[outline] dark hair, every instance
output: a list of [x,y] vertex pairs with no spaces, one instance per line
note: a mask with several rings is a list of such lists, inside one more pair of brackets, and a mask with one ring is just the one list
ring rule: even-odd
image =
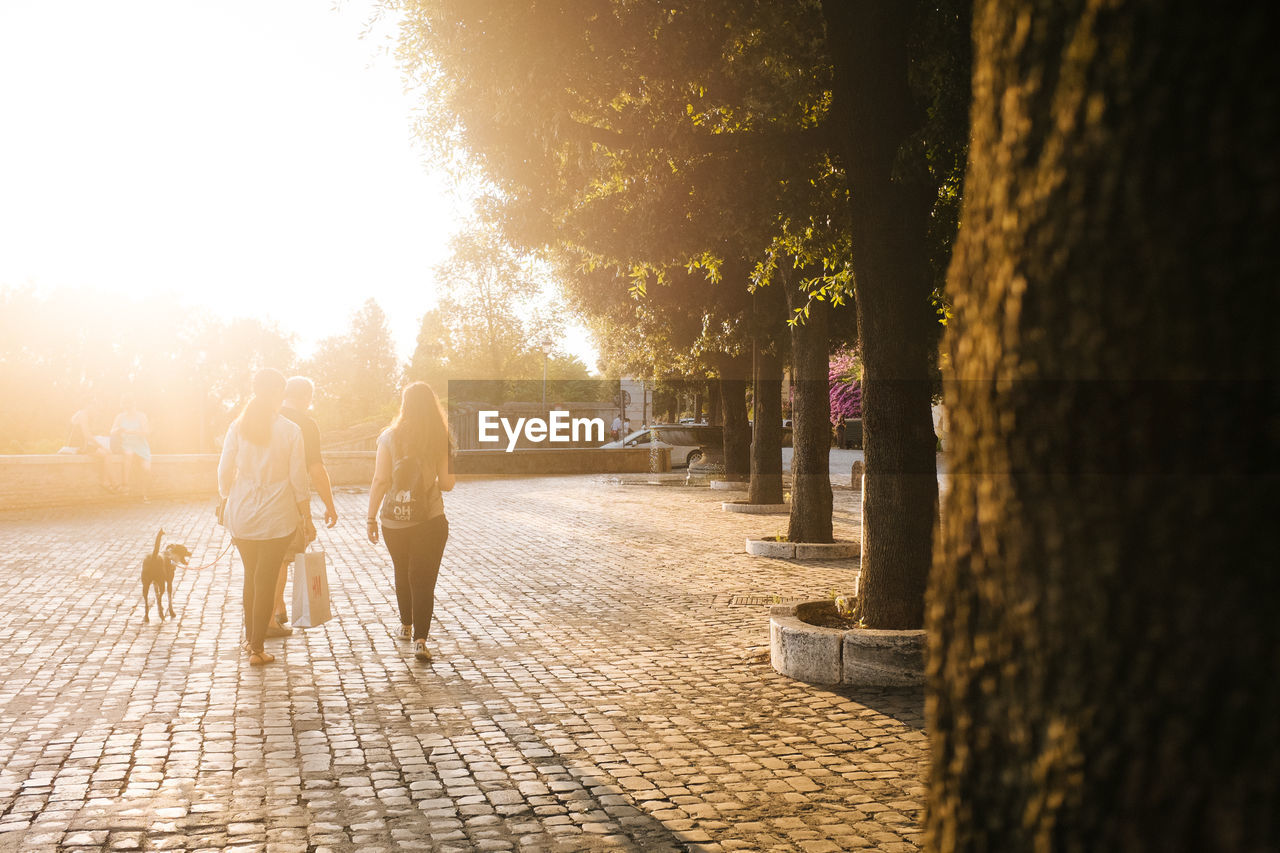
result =
[[237,421],[239,434],[248,441],[259,446],[269,445],[272,424],[283,399],[285,379],[281,372],[271,368],[265,368],[256,373],[253,380],[253,394]]
[[450,443],[447,421],[436,394],[427,383],[418,381],[404,387],[400,409],[391,425],[393,445],[398,456],[410,455],[434,462],[449,449]]

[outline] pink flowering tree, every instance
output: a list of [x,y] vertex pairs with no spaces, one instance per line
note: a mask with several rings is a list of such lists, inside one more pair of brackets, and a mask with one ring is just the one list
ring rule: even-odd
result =
[[861,401],[862,393],[861,384],[862,366],[854,352],[846,348],[837,351],[829,360],[829,386],[831,418],[832,424],[836,425],[846,418],[862,418]]

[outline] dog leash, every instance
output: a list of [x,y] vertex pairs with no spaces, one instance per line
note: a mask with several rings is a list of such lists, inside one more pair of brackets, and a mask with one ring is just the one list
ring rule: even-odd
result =
[[[185,566],[184,568],[195,570],[201,570],[213,566],[223,558],[230,550],[234,543],[234,539],[229,537],[228,541],[225,547],[208,563],[196,566]],[[217,503],[214,510],[217,522],[219,526],[224,526],[223,512],[226,504],[226,498],[221,498]]]
[[193,570],[199,570],[213,566],[224,556],[229,552],[234,542],[230,540],[220,553],[210,562],[205,564],[192,567],[193,566],[186,566],[185,568]]

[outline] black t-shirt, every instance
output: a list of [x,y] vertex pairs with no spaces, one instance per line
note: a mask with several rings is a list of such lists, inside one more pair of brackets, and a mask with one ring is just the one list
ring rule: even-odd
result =
[[280,414],[298,425],[301,430],[304,442],[304,449],[305,463],[308,469],[315,464],[322,462],[320,443],[320,434],[316,421],[305,413],[286,406],[281,408]]

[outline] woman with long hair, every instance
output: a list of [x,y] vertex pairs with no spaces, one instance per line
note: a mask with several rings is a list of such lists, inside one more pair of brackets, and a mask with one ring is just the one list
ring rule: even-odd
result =
[[379,525],[394,567],[396,593],[401,625],[399,638],[412,641],[416,658],[424,662],[432,659],[426,643],[434,607],[434,591],[449,528],[441,492],[451,490],[456,482],[449,465],[450,441],[446,418],[434,391],[424,382],[413,382],[404,389],[399,414],[378,439],[374,474],[369,496],[367,530],[370,542],[378,543]]
[[279,415],[285,387],[284,374],[272,369],[263,369],[253,379],[253,395],[240,416],[231,424],[224,440],[218,468],[219,493],[227,500],[223,518],[244,563],[243,605],[250,665],[260,666],[274,661],[274,656],[265,652],[263,643],[272,613],[276,577],[286,552],[303,518],[309,513],[309,483],[306,472],[301,429],[291,421]]

